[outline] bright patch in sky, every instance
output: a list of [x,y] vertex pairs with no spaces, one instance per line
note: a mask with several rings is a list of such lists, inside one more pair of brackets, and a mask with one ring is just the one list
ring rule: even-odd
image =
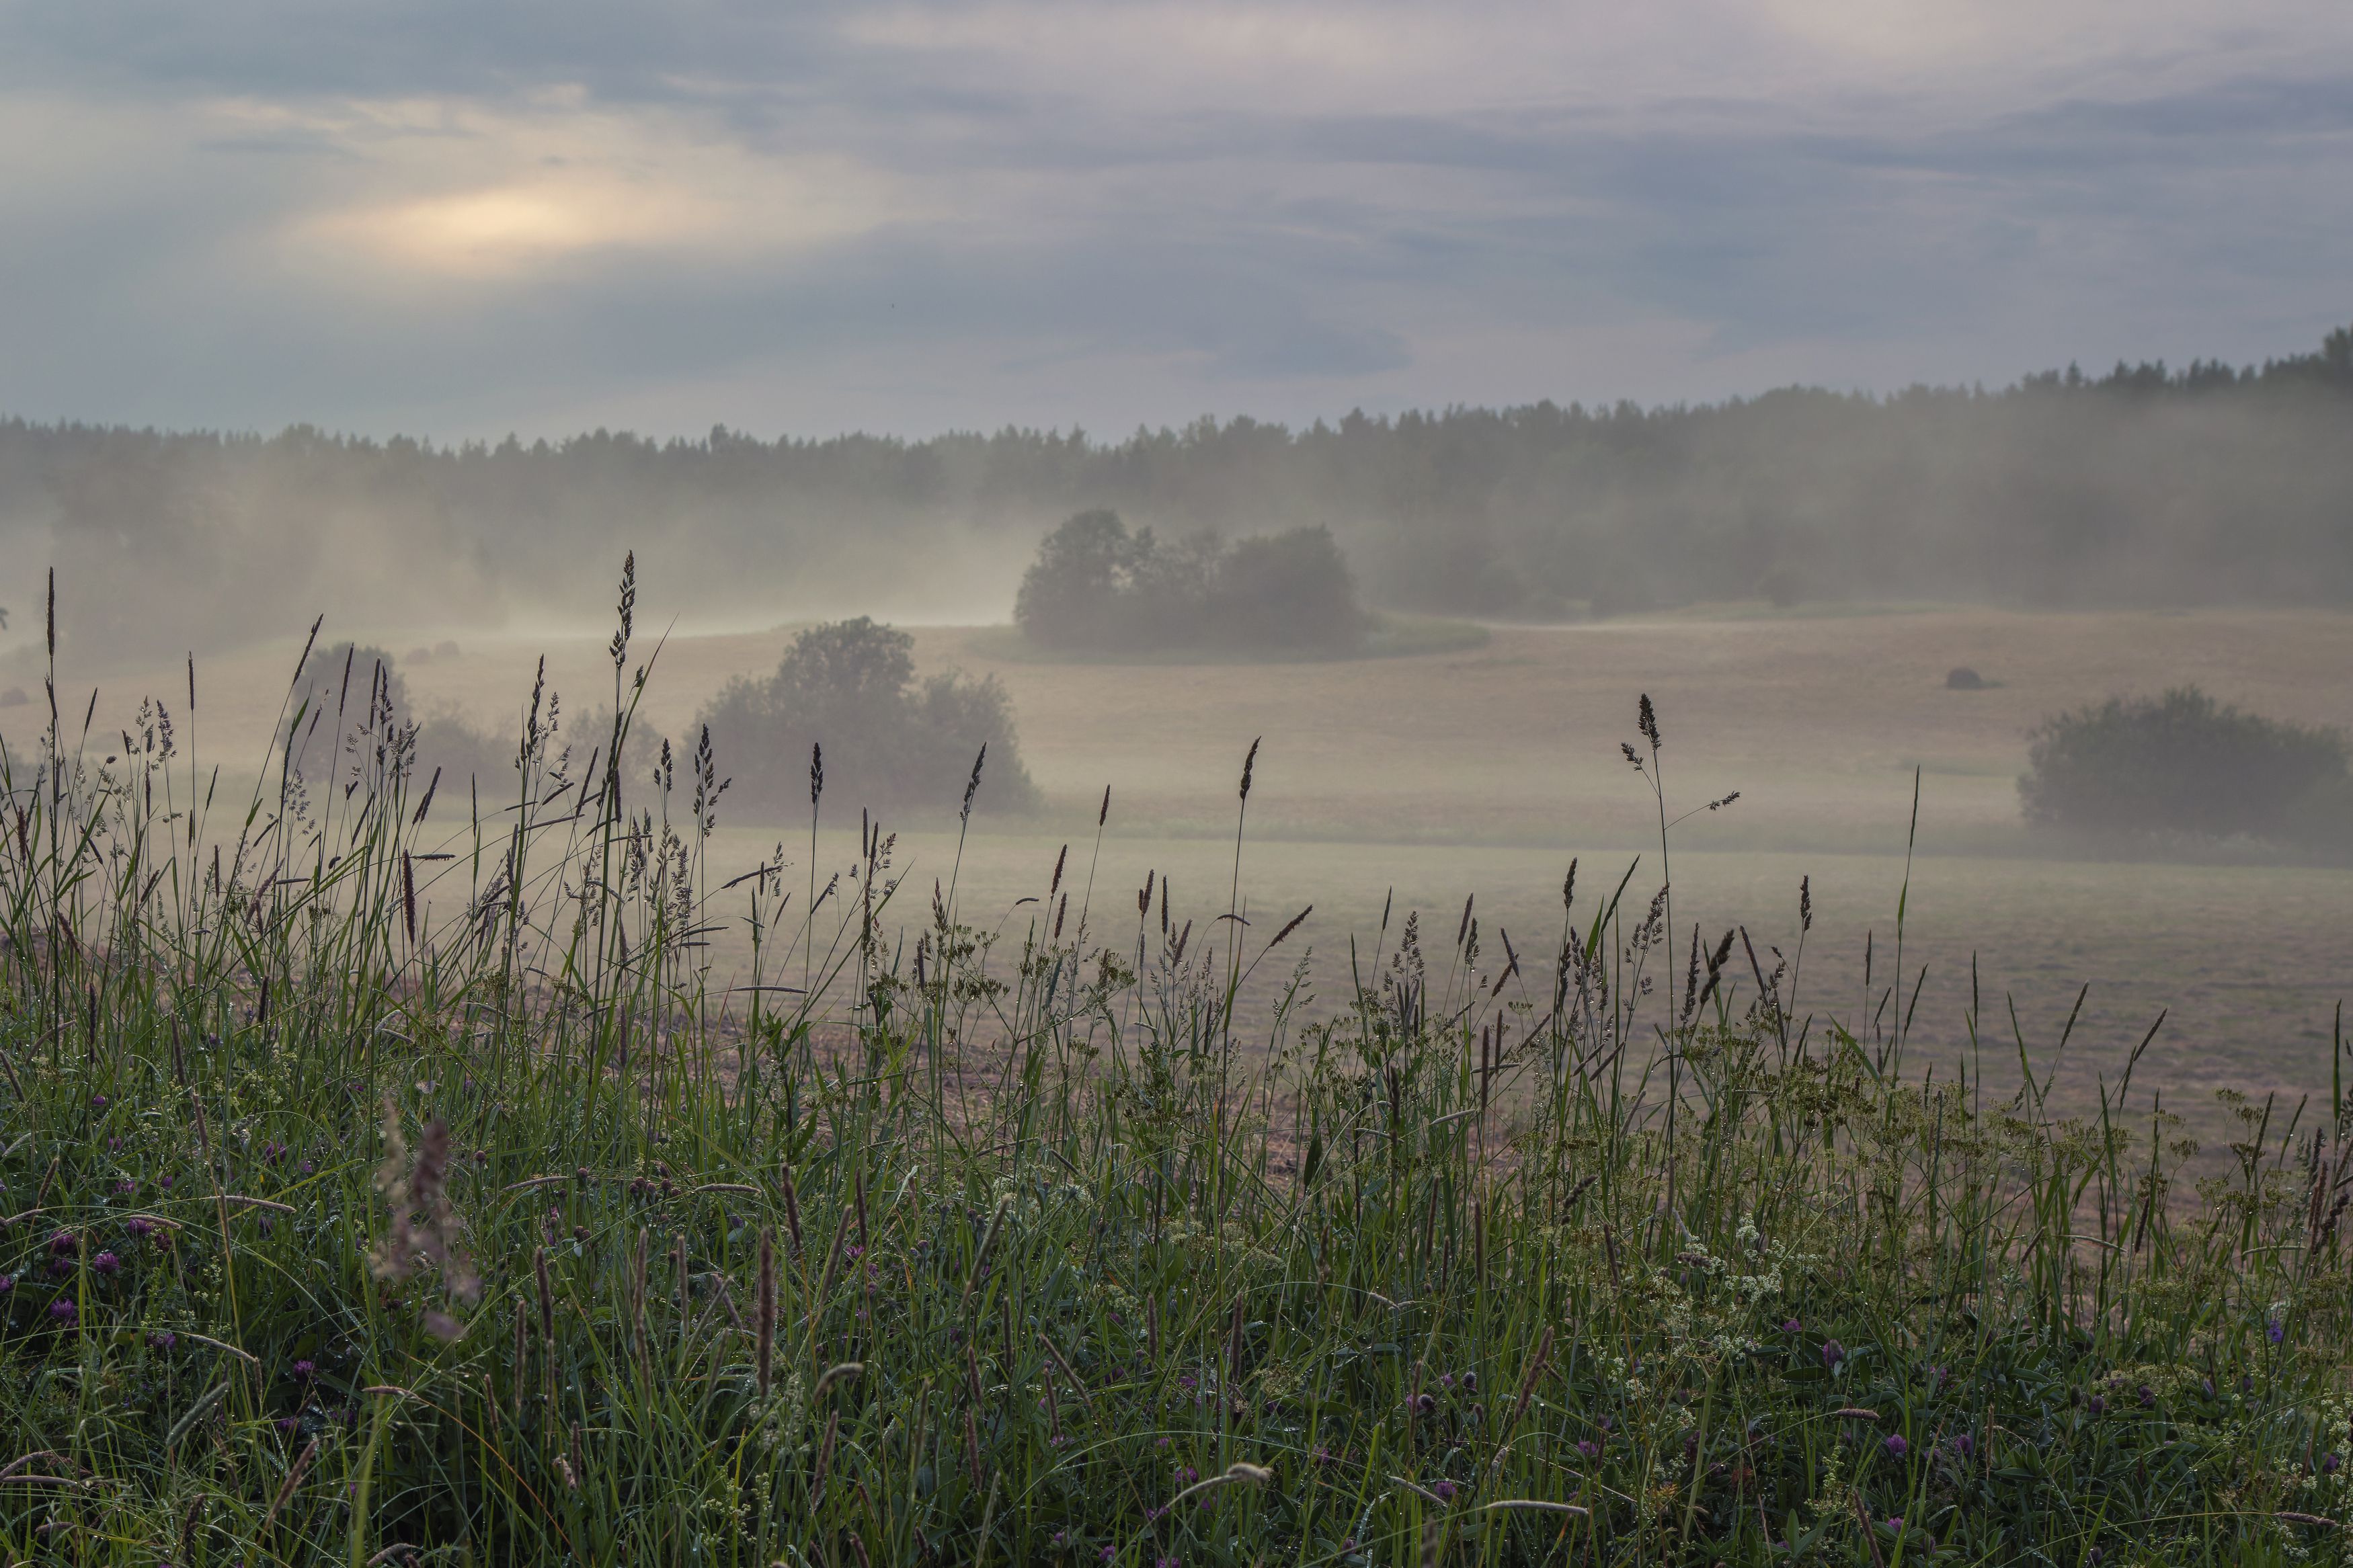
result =
[[1797,380],[1882,389],[2140,356],[2253,358],[2305,349],[2353,313],[2338,262],[2353,241],[2353,10],[2323,1],[1688,0],[1434,5],[1024,0],[858,5],[526,0],[501,8],[127,0],[106,7],[0,7],[0,287],[26,306],[0,318],[0,414],[265,428],[290,421],[450,437],[616,423],[662,432],[1074,425],[1109,433],[1212,411],[1293,419],[1454,402],[1715,398]]

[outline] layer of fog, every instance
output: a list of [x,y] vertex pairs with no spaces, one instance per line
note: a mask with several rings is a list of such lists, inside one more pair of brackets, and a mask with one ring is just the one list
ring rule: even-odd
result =
[[1169,537],[1329,526],[1373,605],[1490,618],[1562,619],[1720,600],[1901,599],[2050,605],[2353,603],[2353,333],[2337,332],[2319,352],[2249,372],[2123,367],[2103,381],[2037,376],[2002,393],[1921,389],[1881,399],[1798,389],[1704,408],[1462,410],[1288,430],[1238,418],[1101,443],[1076,432],[765,442],[718,429],[704,442],[659,444],[602,432],[558,445],[441,447],[293,430],[268,438],[0,423],[0,601],[19,679],[38,632],[47,569],[84,654],[102,668],[296,637],[321,613],[345,635],[402,647],[491,632],[554,635],[601,626],[618,560],[633,548],[686,630],[712,631],[865,614],[897,622],[1003,622],[1039,538],[1076,510],[1106,506]]

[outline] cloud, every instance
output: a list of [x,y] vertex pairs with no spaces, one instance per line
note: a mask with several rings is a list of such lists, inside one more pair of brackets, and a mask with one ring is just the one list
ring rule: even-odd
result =
[[2353,13],[2304,0],[2261,0],[2227,14],[2188,1],[1679,0],[1660,5],[987,0],[975,5],[523,3],[498,8],[130,0],[103,7],[0,6],[0,287],[40,307],[0,317],[0,411],[185,425],[391,426],[447,437],[622,422],[658,431],[1080,424],[1102,430],[1220,410],[1288,418],[1457,401],[1723,396],[1792,378],[1884,387],[2147,353],[2249,358],[2301,347],[2348,312],[2333,258],[2353,238],[2353,198],[2335,177],[2353,136]]

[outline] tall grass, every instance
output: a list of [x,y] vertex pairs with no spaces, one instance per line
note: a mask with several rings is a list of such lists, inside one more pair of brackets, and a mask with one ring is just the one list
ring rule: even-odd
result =
[[[1554,955],[1490,952],[1468,903],[1451,938],[1410,913],[1354,944],[1338,1001],[1313,1006],[1302,938],[1187,910],[1147,881],[1131,930],[1054,872],[1025,935],[967,921],[948,886],[910,911],[879,824],[829,880],[773,860],[716,886],[706,865],[718,767],[699,755],[643,788],[617,766],[642,687],[625,579],[611,731],[571,745],[544,690],[525,714],[512,799],[434,816],[408,766],[412,738],[355,678],[327,719],[294,708],[266,784],[231,806],[195,746],[197,687],[113,744],[57,709],[36,756],[6,756],[0,855],[0,1026],[7,1099],[0,1240],[0,1548],[15,1562],[588,1563],[2290,1563],[2344,1555],[2347,1102],[2308,1116],[2246,1105],[2232,1174],[2177,1192],[2186,1146],[2124,1062],[2091,1116],[2060,1117],[2022,1045],[2017,1093],[1905,1065],[1900,1030],[1801,1013],[1793,966],[1742,931],[1680,933],[1630,868],[1598,900],[1568,876]],[[1264,965],[1292,977],[1247,1034],[1238,997]],[[710,942],[748,931],[749,971],[717,973]]]

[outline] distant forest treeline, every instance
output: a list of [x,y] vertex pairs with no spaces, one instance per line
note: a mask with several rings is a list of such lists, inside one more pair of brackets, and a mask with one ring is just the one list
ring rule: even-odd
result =
[[438,446],[290,429],[271,438],[0,421],[0,596],[26,633],[39,570],[53,563],[81,647],[155,655],[297,631],[322,609],[351,630],[599,614],[620,552],[638,548],[649,582],[687,616],[761,623],[859,613],[1003,619],[1039,537],[1078,510],[1107,507],[1166,537],[1330,527],[1369,602],[1388,607],[1499,616],[1608,614],[1702,599],[1929,598],[2047,605],[2353,603],[2353,330],[2331,332],[2320,350],[2242,370],[2205,363],[2032,375],[2004,390],[1917,387],[1883,397],[1798,388],[1698,406],[1458,408],[1291,428],[1238,417],[1102,442],[1077,431],[763,441],[719,427],[706,440],[659,442],[602,431],[556,443]]

